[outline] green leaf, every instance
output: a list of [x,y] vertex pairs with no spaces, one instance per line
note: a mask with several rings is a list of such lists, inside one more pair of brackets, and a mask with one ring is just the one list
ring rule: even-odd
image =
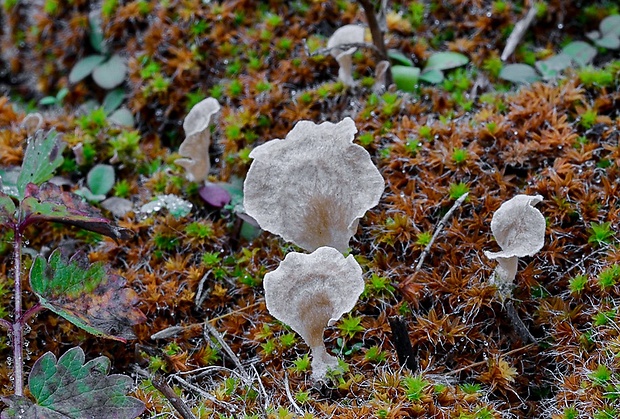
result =
[[73,67],[69,75],[69,83],[76,83],[82,80],[91,74],[95,69],[98,66],[105,60],[105,56],[101,55],[90,55],[79,60]]
[[394,62],[400,65],[411,67],[414,65],[411,59],[406,56],[399,51],[398,50],[390,49],[388,52],[388,57]]
[[619,35],[611,34],[598,39],[594,40],[594,42],[597,46],[608,49],[616,49],[620,48],[620,38],[617,36]]
[[416,67],[412,67],[399,65],[392,66],[392,74],[394,82],[399,90],[409,92],[413,92],[417,86],[420,73],[420,69]]
[[32,290],[38,297],[42,305],[79,327],[97,336],[102,336],[121,341],[135,337],[131,326],[145,322],[147,317],[136,307],[139,301],[136,292],[126,286],[125,278],[110,273],[102,263],[89,264],[87,256],[81,252],[66,260],[57,248],[50,256],[48,261],[39,255],[34,261],[30,271],[30,282]]
[[5,194],[0,191],[0,225],[8,227],[12,226],[15,222],[15,212],[16,208],[12,198]]
[[540,77],[534,68],[528,65],[524,64],[509,64],[503,68],[500,72],[499,77],[505,80],[510,81],[514,83],[520,83],[529,84],[540,80]]
[[69,93],[69,89],[65,87],[64,87],[60,89],[56,95],[57,104],[58,103],[60,104],[68,94]]
[[597,53],[596,49],[589,44],[583,41],[576,41],[568,44],[562,49],[562,53],[567,55],[578,65],[582,67],[587,65],[593,60]]
[[89,15],[89,23],[90,29],[89,36],[89,40],[93,49],[100,53],[103,53],[105,49],[104,46],[104,39],[102,27],[102,22],[100,14],[99,15],[94,9]]
[[39,100],[39,105],[43,106],[52,105],[56,104],[58,101],[56,97],[52,96],[46,96]]
[[68,350],[57,360],[53,353],[47,352],[36,361],[29,376],[29,389],[36,403],[23,396],[10,396],[2,399],[10,407],[2,412],[2,419],[16,418],[31,419],[88,419],[92,418],[123,419],[136,418],[144,412],[145,406],[141,400],[125,395],[132,389],[133,381],[131,377],[118,374],[107,375],[110,368],[110,360],[103,355],[85,363],[84,351],[79,346]]
[[123,89],[116,89],[107,93],[104,99],[103,104],[104,111],[108,114],[112,113],[114,111],[119,108],[125,98],[125,93]]
[[547,80],[552,79],[556,77],[566,68],[570,67],[571,63],[571,57],[565,53],[561,53],[544,60],[535,62],[536,69],[543,75],[543,79]]
[[134,127],[135,121],[131,112],[127,107],[121,107],[112,113],[108,118],[109,121],[118,125],[129,127]]
[[96,164],[89,172],[87,176],[87,183],[88,187],[93,194],[105,196],[112,188],[115,182],[115,173],[114,169],[111,165],[101,164]]
[[108,60],[95,68],[92,74],[94,81],[101,87],[105,89],[112,89],[122,84],[125,79],[127,72],[127,67],[123,58],[116,54]]
[[58,222],[72,225],[108,236],[116,240],[129,238],[133,236],[130,230],[118,227],[109,220],[103,217],[99,211],[83,201],[80,197],[73,193],[64,191],[58,186],[50,183],[46,183],[39,187],[33,184],[28,185],[25,198],[21,203],[20,208],[21,214],[20,218],[21,222],[20,229],[37,222],[48,221]]
[[435,84],[441,83],[443,81],[444,77],[443,72],[439,70],[435,69],[430,69],[432,70],[425,70],[421,73],[420,78],[420,80],[422,80],[428,83]]
[[613,14],[608,16],[602,20],[599,26],[601,32],[602,32],[603,36],[611,34],[615,34],[616,36],[620,36],[620,14]]
[[22,169],[17,181],[18,197],[19,201],[24,198],[26,187],[30,182],[39,185],[48,180],[52,177],[54,172],[63,162],[62,152],[65,146],[55,131],[50,131],[45,135],[41,130],[32,137],[28,139],[28,143],[22,165]]
[[424,72],[427,72],[431,70],[444,70],[459,67],[464,65],[469,62],[469,58],[462,54],[454,52],[440,52],[432,55],[429,58],[424,69]]
[[87,201],[91,203],[97,203],[102,201],[106,199],[106,195],[96,195],[91,192],[87,187],[83,187],[73,192],[77,195],[83,198]]

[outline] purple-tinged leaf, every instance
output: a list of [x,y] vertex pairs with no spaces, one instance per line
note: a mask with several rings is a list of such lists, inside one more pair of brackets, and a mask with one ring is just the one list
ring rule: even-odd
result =
[[222,208],[231,201],[231,195],[226,189],[219,185],[212,183],[207,183],[206,185],[201,187],[198,192],[201,198],[210,205],[217,208]]
[[87,257],[82,253],[78,253],[68,260],[62,256],[59,250],[54,250],[47,261],[39,256],[34,260],[30,273],[31,288],[39,298],[41,304],[81,328],[95,335],[122,341],[135,337],[131,326],[145,322],[147,317],[136,307],[139,301],[136,292],[127,287],[124,277],[110,273],[102,263],[89,264]]
[[12,227],[15,223],[15,212],[16,208],[12,198],[5,194],[0,191],[0,226]]
[[1,419],[21,418],[26,419],[85,419],[89,418],[128,419],[136,418],[144,412],[145,406],[142,401],[126,395],[132,388],[133,380],[128,376],[117,374],[109,375],[110,361],[107,357],[101,356],[85,363],[85,355],[81,348],[76,347],[67,351],[57,360],[53,353],[48,352],[36,361],[29,376],[29,389],[36,403],[25,397],[15,396],[6,397],[1,399],[10,406],[2,412]]
[[54,172],[63,162],[62,152],[65,146],[55,131],[51,131],[46,134],[41,130],[32,137],[28,139],[28,144],[22,164],[22,169],[17,180],[18,200],[24,199],[27,186],[30,182],[38,186],[52,177]]
[[59,222],[72,225],[108,236],[116,240],[129,238],[133,235],[130,230],[118,227],[109,220],[103,217],[99,211],[91,206],[74,193],[64,191],[59,187],[50,183],[46,183],[39,187],[34,184],[29,184],[26,189],[25,198],[21,204],[21,229],[36,222],[47,221]]

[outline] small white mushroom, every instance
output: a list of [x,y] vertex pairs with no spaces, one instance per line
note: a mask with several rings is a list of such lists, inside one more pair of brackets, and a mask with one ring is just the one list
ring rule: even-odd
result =
[[342,45],[365,42],[364,41],[365,28],[361,26],[350,24],[337,29],[328,40],[327,47],[332,48],[330,54],[335,57],[340,67],[338,77],[346,86],[354,86],[355,84],[352,75],[352,56],[357,48],[353,47],[347,49],[333,48]]
[[313,378],[317,380],[324,377],[328,369],[338,366],[337,358],[327,353],[323,339],[324,328],[332,325],[345,313],[353,308],[364,288],[364,282],[362,278],[362,269],[352,255],[345,258],[340,252],[330,247],[322,247],[310,254],[292,252],[287,255],[276,270],[265,274],[264,281],[266,307],[274,317],[288,325],[301,336],[311,349]]
[[491,281],[497,285],[499,295],[503,299],[511,295],[513,283],[516,276],[518,257],[531,256],[538,252],[543,247],[546,226],[544,217],[539,210],[533,206],[542,201],[542,195],[531,196],[520,194],[503,203],[493,216],[491,223],[491,230],[502,251],[498,252],[484,252],[488,259],[497,259],[498,263]]
[[212,116],[219,111],[220,106],[216,99],[209,97],[194,105],[184,120],[183,125],[186,137],[179,149],[179,154],[184,157],[176,160],[175,163],[185,169],[188,180],[197,182],[206,181],[210,167],[209,149],[210,145],[210,132],[209,127]]
[[249,155],[253,160],[244,183],[244,208],[247,214],[254,218],[262,228],[280,236],[309,251],[325,246],[333,247],[343,252],[347,250],[350,238],[355,234],[359,218],[378,203],[384,188],[384,180],[365,149],[353,143],[353,138],[357,130],[353,121],[348,117],[336,124],[327,122],[317,125],[310,121],[299,121],[284,139],[275,139],[255,148]]

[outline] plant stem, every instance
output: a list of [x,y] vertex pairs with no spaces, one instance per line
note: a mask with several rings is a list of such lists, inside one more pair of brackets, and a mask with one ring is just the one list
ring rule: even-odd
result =
[[[379,61],[389,61],[387,50],[385,44],[383,32],[379,24],[375,10],[371,0],[357,0],[362,6],[364,10],[372,37],[373,43],[378,51]],[[391,68],[388,67],[385,74],[386,90],[393,83]]]
[[14,309],[14,322],[12,325],[12,337],[14,361],[14,388],[16,396],[23,396],[23,331],[22,294],[21,279],[22,234],[20,229],[14,228],[14,234],[14,296],[15,300]]
[[46,308],[39,303],[37,303],[23,313],[22,320],[22,324],[25,325],[30,319],[31,318],[41,311],[45,309]]

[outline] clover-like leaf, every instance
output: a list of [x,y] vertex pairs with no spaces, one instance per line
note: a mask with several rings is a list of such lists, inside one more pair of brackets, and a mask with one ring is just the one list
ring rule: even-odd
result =
[[50,183],[46,183],[39,187],[33,184],[29,184],[26,190],[26,196],[20,206],[21,214],[20,218],[21,222],[20,228],[22,229],[31,224],[42,221],[53,221],[72,225],[108,236],[116,240],[129,238],[133,235],[130,230],[118,227],[109,220],[103,217],[99,211],[83,201],[80,197],[73,193],[64,191],[58,186]]
[[132,289],[126,287],[126,282],[123,277],[110,273],[102,263],[89,264],[87,257],[82,253],[77,253],[68,260],[62,256],[59,250],[54,250],[47,261],[39,256],[34,260],[30,273],[31,288],[39,298],[41,304],[81,328],[95,335],[122,341],[135,337],[131,326],[147,321],[145,315],[136,307],[139,302],[137,295]]
[[54,172],[63,162],[62,152],[65,146],[55,131],[50,131],[46,134],[40,130],[32,137],[28,139],[28,143],[22,165],[22,169],[17,180],[18,200],[24,199],[27,184],[32,183],[38,186],[52,177]]
[[128,419],[136,418],[144,412],[145,406],[142,401],[126,395],[132,388],[133,381],[130,377],[119,374],[107,375],[110,368],[110,360],[103,355],[85,363],[85,356],[82,348],[76,347],[68,350],[57,360],[53,353],[48,352],[36,361],[29,376],[29,389],[36,403],[25,397],[13,395],[2,400],[10,406],[2,412],[1,419],[23,418],[28,419],[85,419],[89,418]]

